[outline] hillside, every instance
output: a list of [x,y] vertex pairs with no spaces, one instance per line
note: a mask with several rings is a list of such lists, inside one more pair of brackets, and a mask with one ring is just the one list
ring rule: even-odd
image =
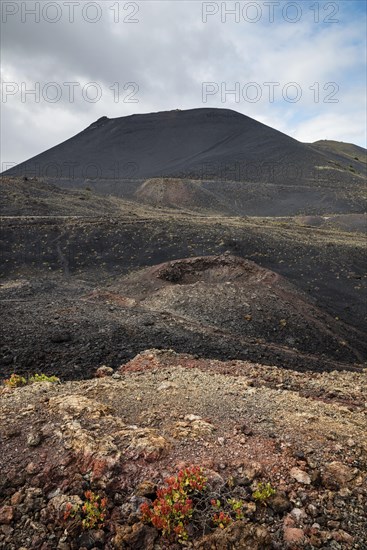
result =
[[329,140],[320,140],[308,145],[313,148],[324,153],[335,156],[336,160],[343,162],[348,158],[350,162],[349,167],[356,168],[361,168],[361,163],[365,165],[367,164],[367,158],[366,149],[363,148],[354,144]]
[[[184,111],[171,111],[129,116],[113,119],[103,117],[75,136],[8,171],[5,175],[36,176],[76,179],[94,177],[101,179],[136,179],[160,177],[188,177],[205,180],[216,179],[285,183],[289,182],[296,186],[316,178],[317,168],[328,164],[329,160],[322,149],[303,144],[290,137],[251,118],[231,110],[202,108]],[[353,179],[346,165],[338,176],[348,181]],[[336,167],[330,162],[329,169],[325,176],[326,180],[333,180]]]
[[[148,350],[114,371],[105,367],[97,372],[103,378],[62,384],[38,383],[16,389],[0,388],[0,436],[2,441],[0,491],[0,549],[7,550],[38,548],[53,550],[77,550],[84,548],[147,550],[175,550],[183,546],[161,536],[162,531],[143,518],[140,506],[144,503],[149,508],[157,497],[157,488],[167,487],[166,479],[194,466],[202,469],[203,485],[191,494],[193,512],[180,516],[188,535],[184,547],[205,550],[307,550],[316,548],[346,550],[366,548],[367,542],[365,524],[366,478],[366,373],[298,373],[241,361],[223,362],[197,359],[169,351]],[[104,517],[82,508],[92,498],[104,499]],[[256,492],[268,483],[275,494],[259,499]],[[216,527],[215,516],[221,511],[227,515],[226,528]],[[83,530],[82,519],[89,522],[99,517],[98,524]]]
[[107,215],[116,215],[121,213],[122,200],[117,204],[112,200],[105,197],[98,197],[98,201],[95,196],[91,195],[90,188],[77,190],[71,189],[65,190],[46,182],[36,179],[22,179],[8,178],[3,175],[1,183],[1,192],[2,198],[0,206],[0,216],[97,216],[102,210]]
[[185,179],[165,178],[153,178],[145,181],[137,190],[134,195],[135,199],[140,202],[161,208],[171,208],[196,211],[204,213],[215,212],[225,214],[233,214],[229,201],[221,200],[215,193],[208,190],[203,186],[201,181],[194,181]]
[[334,142],[318,142],[314,144],[304,144],[251,118],[231,110],[202,108],[185,111],[160,112],[110,119],[103,117],[75,136],[6,172],[3,176],[34,177],[67,188],[89,188],[101,195],[111,195],[165,208],[177,208],[239,216],[283,216],[364,213],[366,209],[366,151],[356,146]]

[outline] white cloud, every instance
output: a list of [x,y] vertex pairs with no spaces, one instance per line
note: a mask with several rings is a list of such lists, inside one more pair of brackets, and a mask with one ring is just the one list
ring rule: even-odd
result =
[[[349,143],[359,143],[361,136],[360,121],[358,113],[351,115],[341,114],[322,114],[302,123],[296,129],[291,136],[303,142],[313,142],[321,139],[325,139],[348,142]],[[366,134],[364,134],[364,143],[366,138]]]

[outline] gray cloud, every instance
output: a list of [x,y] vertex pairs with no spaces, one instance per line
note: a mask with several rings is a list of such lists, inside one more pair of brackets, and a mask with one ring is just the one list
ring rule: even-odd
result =
[[[241,93],[239,98],[229,94],[222,98],[220,92],[208,98],[207,106],[233,108],[305,141],[328,138],[365,144],[364,121],[365,105],[362,52],[365,45],[363,17],[347,18],[344,11],[339,11],[339,24],[315,24],[309,2],[298,3],[302,8],[302,19],[293,25],[280,16],[271,24],[265,15],[258,23],[250,24],[242,19],[238,24],[231,17],[223,24],[219,13],[202,23],[202,1],[136,1],[140,11],[133,16],[139,19],[138,23],[122,22],[134,9],[134,3],[105,0],[97,3],[102,13],[101,20],[94,24],[83,20],[82,10],[88,2],[75,3],[75,19],[73,23],[68,22],[68,9],[64,1],[40,3],[50,5],[50,18],[56,11],[50,4],[58,4],[62,14],[60,21],[53,24],[41,17],[38,23],[29,15],[23,23],[19,12],[2,23],[2,83],[14,82],[20,87],[22,82],[32,89],[37,81],[42,92],[48,82],[56,82],[62,91],[60,101],[53,103],[41,96],[38,104],[28,95],[24,103],[20,93],[1,101],[2,127],[1,162],[20,162],[66,139],[103,115],[111,117],[128,115],[133,113],[203,106],[202,82],[213,82],[231,91],[239,82]],[[282,94],[283,86],[291,82],[297,82],[303,94],[297,104],[286,101]],[[97,103],[89,102],[82,93],[83,86],[92,81],[97,83],[103,95]],[[256,82],[263,94],[257,103],[244,99],[243,90],[248,82]],[[322,88],[329,82],[336,82],[339,87],[336,96],[338,103],[324,102],[328,92]],[[123,90],[124,85],[132,82],[138,86],[137,103],[128,103],[127,98],[132,89]],[[274,102],[270,101],[266,82],[280,82],[275,89]],[[70,103],[68,81],[81,83],[75,90],[75,100]],[[119,103],[114,101],[113,84],[118,82],[121,94]],[[120,21],[115,24],[113,7],[119,5]],[[309,89],[319,82],[319,102],[315,101],[315,89]],[[21,6],[23,2],[2,2]],[[28,9],[38,2],[26,2]],[[227,2],[229,8],[235,3]]]

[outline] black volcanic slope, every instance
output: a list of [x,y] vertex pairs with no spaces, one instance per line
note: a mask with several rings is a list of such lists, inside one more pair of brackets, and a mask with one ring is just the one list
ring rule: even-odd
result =
[[[130,116],[112,119],[103,117],[72,138],[29,160],[8,171],[6,175],[56,177],[82,179],[93,177],[104,179],[141,179],[159,177],[189,177],[202,180],[223,179],[235,181],[250,181],[291,183],[297,185],[317,179],[321,167],[330,165],[328,170],[323,170],[323,179],[332,179],[335,175],[333,166],[326,152],[301,143],[286,135],[237,112],[225,109],[202,108],[184,111],[172,111]],[[338,174],[339,178],[347,177],[348,181],[354,177],[358,178],[358,170],[353,174],[344,167]]]
[[[14,372],[24,375],[34,372],[43,372],[70,379],[90,377],[97,366],[102,363],[117,367],[147,348],[162,348],[218,359],[239,358],[290,369],[319,371],[340,369],[360,371],[367,352],[367,343],[361,327],[354,328],[337,317],[322,311],[308,294],[301,291],[280,275],[252,261],[228,254],[180,259],[132,271],[126,276],[117,275],[108,281],[96,271],[88,278],[64,276],[38,271],[37,275],[4,280],[0,287],[0,303],[5,321],[1,329],[0,362],[0,380],[8,377]],[[135,224],[130,230],[137,232],[139,228]],[[62,254],[60,239],[58,253]],[[68,258],[64,255],[66,270]]]

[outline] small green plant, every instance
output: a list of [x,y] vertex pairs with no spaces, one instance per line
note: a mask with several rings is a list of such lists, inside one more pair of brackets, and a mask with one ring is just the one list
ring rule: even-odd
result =
[[[235,487],[233,477],[229,479],[219,490],[212,488],[201,467],[192,466],[181,471],[175,476],[170,477],[165,481],[165,485],[157,490],[155,500],[151,502],[144,502],[140,507],[143,522],[150,523],[160,531],[162,536],[169,542],[178,542],[186,546],[189,535],[215,529],[225,529],[234,522],[244,520],[247,513],[257,507],[249,501],[249,495],[244,491],[244,501],[237,496],[243,494]],[[259,483],[252,495],[253,499],[260,502],[266,506],[266,501],[276,492],[269,483]]]
[[218,513],[215,513],[212,520],[214,525],[222,530],[233,522],[232,518],[226,512],[222,511]]
[[240,520],[244,518],[244,503],[242,500],[232,499],[226,499],[223,505],[220,499],[212,499],[211,504],[217,511],[212,518],[212,523],[217,527],[223,529],[233,522],[235,520]]
[[187,526],[193,514],[193,498],[197,492],[199,493],[206,489],[207,478],[204,476],[202,468],[193,466],[180,471],[177,476],[170,477],[166,481],[166,486],[157,491],[157,497],[154,501],[151,506],[147,503],[141,504],[141,511],[143,515],[143,521],[152,523],[157,529],[161,531],[163,536],[172,540],[176,539],[181,542],[188,539]]
[[23,377],[14,373],[9,377],[11,378],[4,380],[4,384],[6,387],[13,388],[20,387],[26,385],[27,383],[26,379]]
[[66,504],[66,505],[63,517],[63,520],[66,521],[72,518],[74,519],[77,515],[79,511],[80,507],[79,505],[74,505],[70,502]]
[[267,483],[259,483],[256,490],[252,493],[253,498],[261,503],[266,505],[266,501],[277,492],[275,490],[269,482]]
[[71,503],[67,503],[63,518],[65,522],[71,518],[80,521],[83,530],[86,530],[104,527],[107,514],[107,499],[100,496],[89,490],[85,492],[85,502],[81,505],[72,505]]
[[44,374],[36,374],[30,376],[28,380],[24,377],[13,373],[10,378],[3,381],[5,386],[11,388],[15,388],[27,385],[27,384],[31,384],[43,382],[57,383],[61,382],[59,378],[55,376],[48,376]]
[[29,378],[29,382],[30,384],[44,382],[56,383],[61,382],[59,378],[55,376],[48,376],[44,374],[37,374],[38,373],[35,374]]
[[227,503],[231,506],[237,520],[243,519],[244,517],[243,509],[244,505],[243,501],[235,499],[229,499]]

